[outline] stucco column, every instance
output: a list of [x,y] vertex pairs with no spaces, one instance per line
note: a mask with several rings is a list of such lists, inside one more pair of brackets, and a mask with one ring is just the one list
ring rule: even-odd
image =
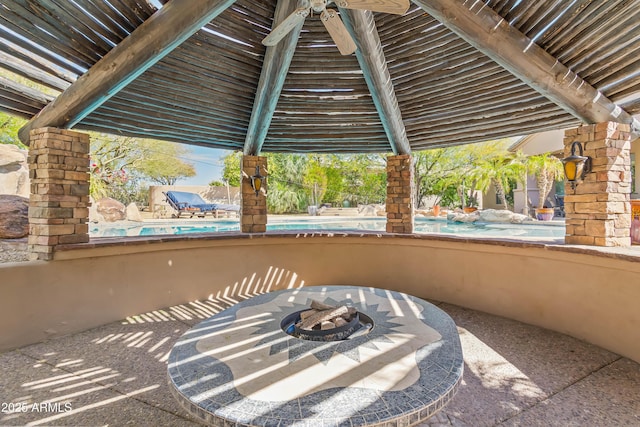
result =
[[51,260],[56,246],[60,244],[85,243],[89,241],[88,226],[89,188],[89,135],[72,131],[53,128],[40,128],[31,131],[29,153],[28,157],[31,191],[29,206],[29,233],[28,244],[32,259]]
[[390,233],[413,233],[414,224],[413,177],[414,172],[412,155],[405,154],[403,155],[393,155],[387,157],[387,186],[386,209],[387,216],[386,231]]
[[240,221],[242,232],[251,233],[266,232],[267,216],[267,206],[266,202],[267,186],[266,181],[263,181],[262,187],[257,195],[251,184],[251,176],[256,175],[256,166],[258,166],[260,175],[267,176],[267,158],[263,156],[253,156],[245,155],[242,159],[241,194],[242,199]]
[[576,140],[583,144],[584,155],[592,157],[592,171],[573,190],[569,183],[565,183],[565,196],[566,230],[565,243],[601,246],[631,246],[630,234],[631,212],[630,208],[631,174],[630,157],[631,137],[629,125],[610,122],[599,123],[599,124],[584,126],[566,131],[564,140],[565,156],[570,155],[571,144]]

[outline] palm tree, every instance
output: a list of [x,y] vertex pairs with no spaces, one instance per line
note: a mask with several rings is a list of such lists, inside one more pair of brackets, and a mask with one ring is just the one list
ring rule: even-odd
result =
[[547,198],[556,181],[563,175],[563,169],[561,161],[556,157],[548,153],[531,156],[529,158],[530,171],[534,173],[536,177],[539,193],[539,198],[537,208],[543,208]]
[[267,202],[269,211],[273,213],[287,213],[298,212],[306,208],[307,196],[303,181],[304,174],[307,167],[308,160],[307,156],[292,154],[270,153],[267,155],[269,167],[268,176],[269,195]]
[[520,166],[517,162],[514,154],[510,152],[505,151],[496,153],[491,158],[481,161],[480,165],[486,176],[494,186],[497,194],[505,210],[509,209],[506,195],[511,189],[511,185],[513,181],[518,179]]
[[530,172],[531,163],[528,156],[524,155],[521,151],[516,151],[514,159],[513,157],[512,165],[515,175],[516,182],[523,183],[524,203],[523,213],[528,216],[529,214],[528,180],[528,177],[531,171]]
[[512,164],[514,155],[506,150],[507,141],[503,140],[498,140],[476,145],[469,150],[469,163],[470,168],[461,170],[462,176],[462,185],[465,191],[461,191],[461,198],[466,198],[463,202],[463,206],[471,206],[469,201],[474,199],[474,194],[476,190],[485,192],[492,183],[495,187],[497,192],[505,209],[508,209],[508,204],[506,199],[506,195],[509,191],[511,186],[510,182],[517,177],[516,169]]

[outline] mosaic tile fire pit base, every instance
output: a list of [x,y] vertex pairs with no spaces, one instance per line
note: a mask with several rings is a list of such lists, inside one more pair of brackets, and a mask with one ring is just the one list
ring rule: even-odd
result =
[[[187,331],[175,345],[169,357],[168,371],[170,388],[183,407],[198,418],[213,426],[409,426],[422,422],[436,413],[454,396],[463,373],[463,357],[456,326],[448,315],[430,303],[406,294],[374,288],[342,286],[318,286],[269,293],[251,298],[211,317]],[[307,308],[312,299],[335,305],[345,304],[370,317],[374,326],[365,333],[356,333],[348,339],[326,342],[303,340],[285,333],[281,327],[282,319],[292,313]]]

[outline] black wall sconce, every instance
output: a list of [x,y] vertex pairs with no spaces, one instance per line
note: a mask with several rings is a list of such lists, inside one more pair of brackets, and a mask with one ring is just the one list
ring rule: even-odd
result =
[[[579,180],[581,180],[592,170],[592,157],[583,155],[583,145],[578,141],[574,141],[571,145],[571,155],[562,159],[565,177],[574,190]],[[576,155],[576,146],[579,150],[579,155]]]
[[260,166],[256,164],[256,169],[254,175],[250,177],[251,181],[251,185],[256,195],[257,196],[266,181],[266,176],[261,175],[260,172]]

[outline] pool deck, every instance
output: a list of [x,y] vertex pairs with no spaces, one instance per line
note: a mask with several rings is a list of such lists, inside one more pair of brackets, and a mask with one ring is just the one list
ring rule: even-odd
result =
[[[0,425],[81,425],[192,426],[199,425],[180,406],[171,393],[167,380],[167,361],[170,349],[183,333],[204,319],[252,295],[212,298],[139,315],[83,332],[0,354],[0,404],[18,409],[14,414],[0,413]],[[623,426],[640,425],[640,365],[610,352],[559,333],[448,304],[433,302],[456,321],[464,357],[464,375],[458,393],[446,407],[421,426]]]

